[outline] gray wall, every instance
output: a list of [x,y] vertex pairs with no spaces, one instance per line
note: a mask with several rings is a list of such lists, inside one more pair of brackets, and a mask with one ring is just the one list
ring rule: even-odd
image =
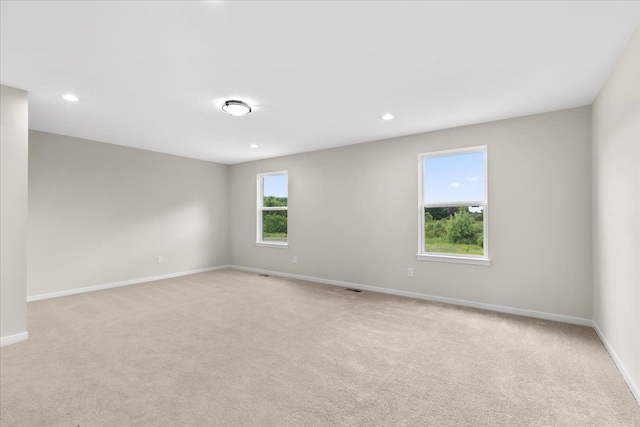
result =
[[[218,164],[35,131],[31,131],[29,153],[29,191],[28,288],[29,296],[228,264],[228,166]],[[164,264],[157,264],[158,255],[164,258]]]
[[640,90],[640,29],[636,29],[632,39],[593,105],[593,167],[594,305],[593,318],[601,332],[624,366],[635,385],[636,397],[640,399],[640,292]]
[[25,333],[27,329],[26,308],[27,251],[28,185],[28,103],[27,92],[5,86],[0,86],[0,243],[0,337],[4,338]]
[[[591,227],[591,108],[573,109],[303,154],[233,165],[230,172],[231,234],[231,262],[236,265],[432,295],[590,319],[592,308]],[[490,207],[489,231],[491,267],[422,261],[417,261],[417,153],[488,144],[488,184]],[[289,250],[256,246],[256,174],[288,169],[290,194],[289,213]],[[414,268],[415,278],[407,278],[407,267]],[[295,254],[300,263],[291,263]]]

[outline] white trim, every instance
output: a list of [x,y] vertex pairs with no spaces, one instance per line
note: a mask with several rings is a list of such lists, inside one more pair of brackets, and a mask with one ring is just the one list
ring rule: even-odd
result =
[[[257,212],[256,220],[257,218],[256,231],[256,245],[259,246],[270,247],[287,248],[289,247],[282,244],[277,245],[270,242],[263,241],[263,211],[288,211],[289,199],[289,190],[288,186],[289,182],[289,177],[288,170],[283,171],[279,171],[257,174]],[[287,176],[287,207],[263,207],[264,198],[263,195],[264,189],[264,176],[285,175]],[[288,238],[288,228],[287,226],[287,240]],[[289,219],[287,214],[287,224]]]
[[[464,147],[453,149],[422,153],[418,154],[418,249],[416,259],[421,260],[472,264],[490,266],[489,255],[489,214],[488,149],[487,144],[482,146]],[[425,207],[442,207],[444,206],[483,206],[483,256],[477,258],[467,257],[460,254],[448,254],[425,252],[425,228],[424,211]],[[484,167],[484,201],[464,202],[425,203],[424,198],[424,160],[428,158],[465,154],[470,154],[473,153],[483,153]]]
[[286,242],[272,242],[263,241],[259,242],[256,242],[256,246],[265,247],[273,247],[281,249],[288,249],[288,243]]
[[461,147],[453,149],[449,149],[422,153],[419,155],[422,157],[440,157],[461,154],[474,153],[478,153],[485,152],[487,148],[487,145],[481,145],[479,146],[465,147]]
[[354,283],[313,277],[254,268],[234,265],[231,265],[230,268],[243,271],[302,280],[329,285],[358,289],[387,294],[432,301],[487,310],[492,311],[516,315],[542,319],[586,326],[592,326],[592,320],[588,319],[557,314],[530,310],[470,301],[430,295],[425,294]]
[[288,175],[288,170],[282,170],[280,171],[262,173],[257,174],[261,176],[278,175]]
[[26,330],[25,332],[4,337],[0,338],[0,347],[2,347],[24,341],[28,339],[28,333]]
[[455,263],[478,265],[486,266],[490,266],[490,260],[484,257],[458,256],[445,254],[427,253],[416,254],[416,260],[425,261]]
[[27,297],[27,302],[35,301],[59,297],[107,289],[124,286],[160,280],[195,274],[223,269],[232,267],[229,265],[220,265],[222,266],[217,266],[192,270],[165,274],[163,275],[153,276],[123,281],[83,287],[60,291],[30,296]]
[[486,202],[484,201],[472,201],[470,202],[450,202],[442,203],[444,202],[436,203],[424,203],[423,206],[424,208],[439,207],[458,207],[471,206],[469,207],[478,206],[482,206],[484,209]]
[[605,348],[608,352],[611,358],[620,372],[623,378],[626,382],[632,394],[640,406],[640,390],[631,377],[612,347],[608,342],[599,328],[595,321],[592,321],[592,325],[598,336],[602,342]]

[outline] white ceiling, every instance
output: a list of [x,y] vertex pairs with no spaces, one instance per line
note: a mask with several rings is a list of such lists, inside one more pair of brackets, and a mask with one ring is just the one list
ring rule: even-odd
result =
[[[235,163],[591,104],[640,20],[640,2],[351,2],[1,2],[1,83],[30,91],[30,128],[40,130],[223,163]],[[228,98],[241,98],[257,105],[253,113],[245,117],[230,117],[214,104]],[[77,94],[81,102],[69,103],[60,97],[65,93]],[[396,117],[392,122],[381,121],[382,114],[390,112]],[[259,144],[259,150],[247,147],[251,143]]]

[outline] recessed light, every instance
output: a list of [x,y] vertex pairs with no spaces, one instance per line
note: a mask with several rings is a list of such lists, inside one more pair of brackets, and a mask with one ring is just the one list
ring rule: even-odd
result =
[[71,102],[75,102],[79,101],[79,98],[76,96],[72,94],[65,94],[61,97],[66,100]]
[[252,111],[251,107],[246,103],[242,101],[234,100],[228,100],[223,103],[222,110],[233,116],[244,116]]
[[250,144],[249,147],[253,149],[259,148],[260,147],[256,144]]
[[392,120],[395,117],[391,114],[387,114],[389,113],[385,114],[382,117],[383,120],[388,121]]

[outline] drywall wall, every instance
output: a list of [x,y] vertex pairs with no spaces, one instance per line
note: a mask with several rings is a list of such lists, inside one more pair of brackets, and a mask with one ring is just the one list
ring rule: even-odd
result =
[[28,169],[28,99],[27,92],[2,85],[0,90],[0,258],[0,335],[2,345],[26,338],[27,327],[26,294],[27,268]]
[[[592,307],[591,232],[591,140],[590,106],[573,109],[380,141],[235,165],[230,169],[231,243],[231,262],[236,265],[417,293],[590,319]],[[478,145],[488,145],[488,186],[490,205],[489,232],[491,266],[478,266],[416,260],[418,232],[418,153]],[[256,173],[289,170],[289,249],[256,246]],[[415,277],[407,278],[408,267],[414,268]],[[294,255],[298,257],[298,264],[291,262]]]
[[640,89],[640,28],[636,30],[630,42],[593,105],[593,227],[594,249],[594,303],[593,318],[601,334],[613,351],[636,394],[636,398],[640,401],[640,300]]
[[[29,153],[29,190],[28,295],[32,296],[222,265],[228,264],[228,166],[224,165],[35,131],[31,131]],[[157,264],[157,256],[163,256],[163,264]]]

